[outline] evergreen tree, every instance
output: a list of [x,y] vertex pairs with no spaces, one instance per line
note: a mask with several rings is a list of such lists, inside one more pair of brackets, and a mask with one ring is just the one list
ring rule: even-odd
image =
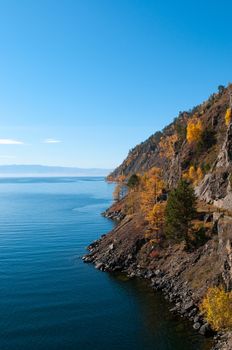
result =
[[137,188],[139,186],[140,180],[139,176],[135,174],[132,174],[129,179],[127,183],[127,186],[131,189]]
[[193,188],[186,180],[182,179],[179,183],[176,189],[172,190],[169,195],[165,212],[165,233],[167,237],[175,241],[185,241],[188,246],[189,234],[192,226],[192,221],[196,214],[196,199]]

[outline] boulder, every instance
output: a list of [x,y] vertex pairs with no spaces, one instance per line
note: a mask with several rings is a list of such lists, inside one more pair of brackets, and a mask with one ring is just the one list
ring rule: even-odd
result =
[[212,335],[212,330],[209,324],[207,323],[206,323],[202,325],[199,330],[199,333],[204,336],[208,336]]
[[101,262],[96,262],[95,267],[95,268],[100,270],[101,269],[103,268],[103,263]]
[[193,327],[195,330],[199,330],[201,327],[201,323],[197,322],[195,323],[194,323]]

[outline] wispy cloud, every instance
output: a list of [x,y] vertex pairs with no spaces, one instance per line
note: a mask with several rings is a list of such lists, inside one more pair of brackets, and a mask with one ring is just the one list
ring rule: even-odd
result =
[[25,143],[23,142],[18,140],[12,139],[0,139],[0,145],[21,145]]
[[54,139],[52,138],[47,138],[49,139],[45,139],[43,142],[43,143],[50,144],[54,144],[61,143],[61,140]]
[[3,159],[14,159],[15,157],[16,156],[4,155],[0,155],[0,158]]

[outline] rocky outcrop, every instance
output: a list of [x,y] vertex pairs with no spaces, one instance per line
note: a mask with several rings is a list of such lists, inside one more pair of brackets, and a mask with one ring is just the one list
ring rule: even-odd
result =
[[[94,263],[96,268],[103,271],[126,273],[130,278],[138,277],[147,279],[154,290],[161,290],[164,295],[173,305],[170,309],[171,312],[178,313],[192,321],[194,329],[198,330],[200,334],[208,336],[213,334],[212,330],[207,322],[199,311],[199,305],[208,288],[208,287],[224,283],[228,290],[232,288],[232,218],[216,212],[212,215],[214,222],[214,234],[210,240],[202,246],[191,252],[187,252],[183,244],[176,244],[169,247],[159,248],[153,245],[145,239],[146,224],[141,216],[127,216],[119,222],[117,226],[108,234],[103,236],[88,247],[89,253],[83,257],[83,261],[89,263]],[[215,335],[215,349],[232,349],[226,345],[231,344],[229,335]]]
[[220,261],[221,270],[223,281],[225,285],[227,290],[232,290],[232,219],[231,217],[227,217],[225,216],[218,221],[218,238],[219,242],[218,247],[218,254]]
[[108,234],[102,237],[97,241],[92,244],[88,247],[89,253],[83,258],[84,262],[93,262],[97,268],[103,271],[121,271],[132,265],[136,261],[138,252],[141,248],[145,242],[144,237],[145,224],[144,223],[140,216],[134,217],[127,216],[127,217],[123,219],[119,225]]
[[215,345],[214,345],[212,350],[231,350],[232,348],[232,332],[226,332],[228,333],[220,334],[214,338],[216,338]]
[[[197,218],[205,223],[212,223],[212,229],[207,241],[193,251],[187,252],[182,244],[177,244],[170,246],[155,245],[151,240],[146,240],[146,224],[140,214],[126,215],[125,204],[125,199],[109,208],[103,215],[117,222],[117,226],[108,234],[103,236],[88,247],[89,253],[82,258],[84,262],[94,263],[96,268],[102,271],[118,272],[127,274],[130,278],[139,277],[147,279],[153,289],[162,291],[165,296],[172,304],[171,311],[187,317],[192,321],[194,329],[198,330],[200,334],[205,335],[213,334],[211,328],[199,311],[199,305],[208,288],[215,285],[223,284],[229,292],[232,288],[232,183],[231,179],[232,163],[232,124],[227,127],[224,120],[225,112],[228,106],[228,90],[231,86],[217,94],[212,95],[209,100],[187,112],[180,113],[179,117],[162,131],[152,135],[149,139],[132,149],[123,163],[109,175],[108,180],[115,180],[122,175],[128,177],[134,173],[143,173],[153,167],[160,168],[168,188],[172,189],[191,164],[197,168],[201,168],[205,175],[201,183],[196,189],[196,193],[200,200],[211,204],[211,209],[208,213],[200,211],[204,218]],[[204,131],[199,142],[192,143],[186,142],[186,128],[189,118],[195,116],[195,112],[200,120]],[[232,350],[232,336],[229,332],[225,334],[216,334],[215,339],[215,345],[214,350]],[[176,140],[169,151],[168,147],[170,139]],[[162,144],[167,147],[162,149]]]
[[[228,89],[232,89],[232,85],[218,94],[214,94],[206,101],[187,112],[180,112],[178,117],[169,125],[160,132],[156,132],[146,140],[132,149],[125,160],[107,177],[111,180],[115,180],[122,175],[127,177],[135,173],[142,173],[154,167],[162,168],[165,179],[171,186],[176,184],[182,173],[191,165],[203,165],[208,169],[215,161],[220,150],[225,142],[227,129],[225,123],[224,117],[229,101]],[[191,145],[186,142],[186,126],[189,119],[196,115],[201,121],[205,131],[201,142],[197,145]],[[174,152],[171,157],[166,147],[164,151],[160,145],[160,141],[167,145],[169,137],[175,134],[178,135],[178,139],[174,146]],[[231,158],[232,148],[226,144],[228,159]]]
[[232,159],[232,124],[230,124],[226,133],[226,137],[217,158],[210,171],[205,177],[200,185],[196,190],[197,195],[203,200],[209,203],[210,202],[217,206],[221,208],[228,209],[232,209],[232,202],[231,181]]

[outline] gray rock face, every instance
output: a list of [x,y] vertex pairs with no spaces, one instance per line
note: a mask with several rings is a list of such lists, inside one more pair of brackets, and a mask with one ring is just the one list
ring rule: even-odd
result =
[[232,332],[227,332],[226,334],[222,334],[215,340],[217,340],[215,345],[212,350],[231,350],[232,348]]
[[101,269],[103,267],[103,263],[99,262],[98,261],[95,265],[96,270],[97,269]]
[[232,209],[232,194],[230,180],[230,176],[232,169],[232,124],[230,124],[227,131],[225,140],[223,145],[214,164],[211,169],[210,173],[206,175],[201,183],[196,189],[196,194],[203,200],[209,203],[212,203],[216,206],[227,209]]
[[228,290],[232,290],[232,218],[230,217],[225,217],[218,220],[218,234],[219,242],[218,251],[219,257],[221,261],[222,271],[222,277],[227,289]]

